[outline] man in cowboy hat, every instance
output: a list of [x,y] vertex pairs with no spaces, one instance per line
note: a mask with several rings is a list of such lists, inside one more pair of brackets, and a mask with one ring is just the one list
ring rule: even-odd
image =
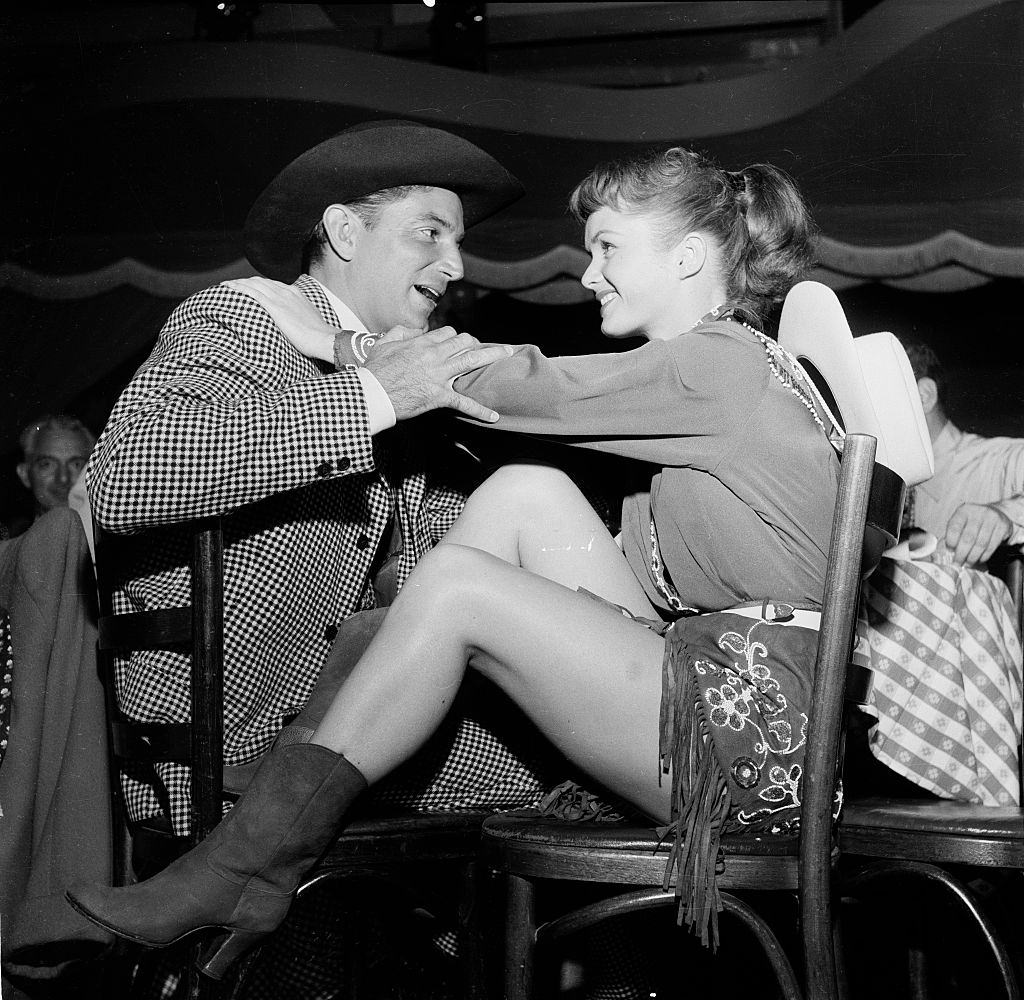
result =
[[[339,356],[349,351],[366,364],[330,366],[298,354],[258,303],[228,283],[208,288],[183,302],[166,322],[152,354],[118,401],[88,468],[88,486],[97,522],[113,533],[160,527],[145,547],[145,565],[114,597],[119,611],[185,605],[189,595],[188,552],[180,521],[225,514],[225,763],[242,766],[264,753],[288,719],[303,709],[326,662],[344,670],[343,639],[328,660],[340,623],[379,603],[375,574],[388,555],[395,587],[458,517],[465,495],[440,473],[442,441],[415,442],[416,427],[387,433],[392,424],[444,406],[487,421],[498,415],[452,390],[453,378],[508,354],[449,328],[423,333],[439,297],[463,275],[459,245],[465,230],[521,196],[520,183],[484,151],[453,134],[409,122],[386,121],[354,126],[304,153],[283,169],[256,201],[246,222],[246,254],[262,274],[294,283],[338,332]],[[530,802],[540,789],[536,777],[485,726],[465,718],[440,754],[435,783],[395,796],[420,807],[514,805]],[[118,694],[123,711],[135,719],[187,720],[189,711],[188,658],[173,651],[140,652],[121,667]],[[167,764],[164,771],[175,831],[184,833],[188,820],[187,769]],[[158,811],[150,788],[125,779],[129,808],[135,819]]]

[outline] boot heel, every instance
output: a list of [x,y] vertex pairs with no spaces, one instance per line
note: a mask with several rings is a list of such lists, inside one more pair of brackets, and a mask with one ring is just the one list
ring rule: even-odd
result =
[[199,971],[208,978],[219,981],[223,979],[235,962],[267,936],[266,932],[234,930],[212,942],[199,958],[196,964]]

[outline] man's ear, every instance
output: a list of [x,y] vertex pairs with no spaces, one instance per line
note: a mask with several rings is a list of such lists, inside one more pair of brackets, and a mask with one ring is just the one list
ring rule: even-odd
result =
[[324,230],[331,247],[337,256],[344,260],[348,261],[352,259],[358,235],[362,227],[362,223],[359,219],[345,204],[332,204],[325,209],[322,218]]
[[932,412],[938,404],[939,400],[937,385],[935,381],[929,377],[923,377],[917,381],[918,390],[922,405],[923,410],[926,415]]
[[32,487],[29,475],[29,467],[27,462],[19,462],[16,467],[16,471],[19,478],[25,488],[31,491]]
[[707,258],[708,249],[705,239],[697,233],[690,233],[681,240],[672,250],[681,277],[686,277],[699,273],[703,268]]

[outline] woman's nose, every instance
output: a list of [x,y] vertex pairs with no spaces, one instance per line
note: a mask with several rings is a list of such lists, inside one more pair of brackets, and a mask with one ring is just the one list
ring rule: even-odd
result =
[[581,277],[581,283],[586,288],[592,290],[597,286],[600,280],[600,269],[596,260],[592,260]]

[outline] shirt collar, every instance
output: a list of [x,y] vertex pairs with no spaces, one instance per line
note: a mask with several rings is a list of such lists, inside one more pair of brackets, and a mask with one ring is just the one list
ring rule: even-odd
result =
[[323,291],[336,314],[341,328],[360,333],[368,333],[367,327],[349,307],[330,289],[316,278],[310,275],[311,280],[315,281]]
[[964,433],[948,419],[933,443],[933,455],[950,453],[956,449]]
[[945,480],[946,473],[942,471],[948,468],[950,462],[942,460],[947,456],[953,455],[959,446],[964,433],[948,419],[939,434],[932,443],[933,455],[936,473],[933,477],[916,487],[936,502],[941,502],[942,498],[948,493],[949,485]]

